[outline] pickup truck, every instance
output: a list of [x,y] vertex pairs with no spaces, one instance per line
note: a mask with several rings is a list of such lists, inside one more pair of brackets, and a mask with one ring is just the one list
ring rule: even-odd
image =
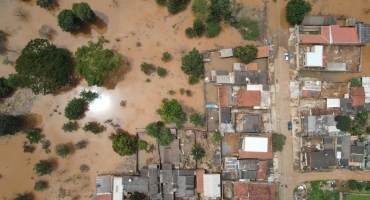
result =
[[292,130],[292,122],[290,120],[288,123],[288,129],[289,131]]

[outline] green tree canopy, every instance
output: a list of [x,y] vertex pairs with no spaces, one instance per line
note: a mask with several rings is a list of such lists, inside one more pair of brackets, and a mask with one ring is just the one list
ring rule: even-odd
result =
[[146,126],[146,130],[148,135],[153,137],[157,139],[158,144],[162,146],[167,146],[171,144],[174,138],[169,129],[165,127],[163,122],[159,121],[158,122],[154,122],[149,124]]
[[312,10],[312,5],[304,0],[290,0],[287,5],[286,10],[286,16],[288,21],[291,25],[300,24],[303,20],[306,14]]
[[211,15],[211,10],[210,6],[208,2],[208,0],[194,0],[191,8],[194,12],[194,14],[196,18],[201,20],[202,21],[207,21]]
[[342,131],[350,131],[351,129],[351,121],[350,117],[346,116],[338,116],[336,120],[337,120],[337,124],[336,127]]
[[7,85],[12,88],[14,88],[21,87],[22,85],[19,77],[18,74],[9,74],[7,81]]
[[30,193],[24,193],[22,194],[18,193],[15,198],[11,199],[14,200],[34,200],[34,198],[32,194]]
[[200,144],[195,144],[192,149],[191,154],[192,155],[194,160],[198,160],[202,159],[205,155],[206,153],[205,151]]
[[80,97],[84,99],[86,102],[90,103],[94,101],[95,99],[99,97],[99,93],[88,90],[90,91],[88,91],[84,89],[83,89],[80,94]]
[[59,157],[65,158],[70,152],[71,151],[69,146],[66,144],[59,143],[61,144],[57,144],[55,147],[55,151],[56,155],[61,156]]
[[217,143],[221,142],[223,138],[223,137],[219,131],[216,131],[213,135],[213,140]]
[[26,87],[31,88],[34,93],[37,94],[41,93],[45,95],[53,93],[67,84],[72,73],[72,61],[69,53],[67,49],[58,48],[54,45],[49,43],[48,40],[42,39],[35,39],[30,41],[22,51],[21,54],[16,61],[16,66],[15,68],[18,74],[19,79],[22,85]]
[[88,24],[92,24],[95,22],[96,18],[96,16],[94,12],[90,7],[88,3],[82,2],[80,3],[74,3],[72,6],[72,10],[75,15],[80,19],[85,22],[90,23]]
[[137,142],[136,138],[121,130],[120,129],[113,137],[112,142],[112,146],[113,150],[121,156],[130,155],[134,154],[137,148]]
[[156,71],[154,64],[144,62],[140,65],[141,71],[142,71],[147,75],[152,75],[150,74]]
[[161,77],[165,77],[167,74],[168,73],[166,69],[161,67],[158,67],[157,70],[157,75]]
[[81,22],[79,18],[74,14],[72,10],[64,9],[59,13],[57,17],[58,19],[58,26],[60,26],[63,31],[67,32],[71,32],[79,30],[81,27]]
[[286,138],[286,136],[282,134],[274,133],[272,135],[272,148],[273,152],[282,151],[285,144]]
[[165,123],[169,123],[174,122],[174,121],[183,111],[182,107],[176,99],[169,100],[167,99],[163,99],[161,109],[158,109],[157,112]]
[[174,14],[175,14],[185,9],[187,5],[188,1],[189,0],[168,0],[167,2],[167,6],[169,13]]
[[133,192],[135,193],[129,197],[131,198],[128,199],[133,200],[142,200],[143,199],[141,193],[137,192]]
[[78,128],[78,124],[77,121],[70,121],[68,122],[63,124],[62,126],[62,130],[65,132],[72,132],[77,131],[79,127]]
[[232,13],[231,4],[230,0],[211,0],[211,17],[216,20],[221,20],[230,21],[232,18]]
[[35,144],[39,142],[40,140],[41,142],[42,136],[43,138],[42,131],[40,128],[34,128],[32,129],[27,130],[26,137],[29,141],[31,144]]
[[148,145],[148,143],[147,142],[143,140],[139,140],[137,143],[139,151],[140,150],[146,150]]
[[161,59],[163,62],[168,62],[172,59],[172,55],[167,51],[163,53]]
[[88,83],[89,86],[97,85],[98,86],[102,86],[104,82],[104,78],[105,78],[111,75],[114,69],[119,68],[121,64],[121,59],[122,55],[120,53],[116,53],[111,50],[107,49],[103,49],[104,37],[99,37],[98,42],[95,43],[89,40],[87,47],[86,45],[78,48],[75,54],[77,62],[76,70],[79,74],[83,76]]
[[0,98],[6,97],[11,94],[14,90],[13,88],[9,86],[8,81],[6,78],[2,77],[0,79]]
[[193,27],[194,33],[198,36],[199,36],[203,35],[204,31],[204,27],[203,22],[199,19],[195,19],[193,23]]
[[70,101],[69,101],[65,109],[65,117],[70,120],[77,120],[83,117],[84,114],[87,108],[87,103],[84,99],[80,98],[74,98]]
[[36,5],[41,6],[39,7],[44,8],[48,9],[53,7],[54,5],[54,0],[37,0],[36,3]]
[[39,162],[35,164],[34,169],[35,171],[38,176],[47,175],[51,174],[52,170],[52,162],[47,160],[40,160]]
[[204,69],[201,55],[197,49],[195,48],[191,51],[186,55],[182,58],[182,64],[181,68],[184,72],[185,73],[189,75],[193,75],[196,77],[200,77],[203,73],[204,75]]
[[257,58],[258,50],[254,45],[246,45],[245,47],[241,46],[236,47],[234,50],[234,55],[240,59],[242,63],[248,64],[249,63],[253,61]]
[[106,128],[106,127],[97,122],[93,121],[86,123],[83,128],[84,131],[87,132],[89,131],[95,134],[98,134],[103,132]]
[[22,121],[20,117],[16,116],[1,114],[0,115],[0,136],[7,135],[12,135],[21,130],[22,125]]

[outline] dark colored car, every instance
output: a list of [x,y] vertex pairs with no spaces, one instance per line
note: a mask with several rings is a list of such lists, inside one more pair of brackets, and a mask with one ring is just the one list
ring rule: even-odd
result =
[[292,130],[292,122],[290,120],[288,123],[288,130]]

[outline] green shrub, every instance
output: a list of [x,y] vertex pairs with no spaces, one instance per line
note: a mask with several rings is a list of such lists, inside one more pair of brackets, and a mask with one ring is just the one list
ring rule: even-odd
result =
[[62,126],[62,130],[65,132],[73,132],[77,130],[78,130],[78,124],[75,120],[75,122],[70,121],[68,122],[63,124]]
[[219,23],[217,22],[210,22],[206,24],[206,37],[214,37],[218,35],[221,31],[221,27]]
[[197,161],[203,158],[204,157],[206,152],[205,151],[200,145],[201,144],[194,144],[192,149],[191,154],[193,157],[193,159]]
[[64,158],[70,153],[70,149],[67,144],[65,144],[59,143],[61,144],[57,144],[55,147],[55,151],[56,155],[60,156],[60,157]]
[[146,150],[148,145],[148,143],[146,141],[140,140],[137,142],[138,148],[140,150]]
[[163,62],[168,62],[172,59],[172,55],[168,52],[167,51],[163,53],[161,59]]
[[113,135],[112,142],[112,146],[113,150],[121,156],[130,155],[134,154],[137,148],[137,143],[136,138],[121,130],[120,130],[115,134]]
[[10,115],[0,114],[0,136],[9,135],[13,135],[17,132],[21,130],[23,122],[22,120],[23,119],[18,116],[14,116]]
[[292,25],[300,24],[303,20],[306,14],[312,10],[312,5],[304,0],[290,0],[287,5],[286,8],[286,17],[289,23]]
[[192,38],[195,37],[196,34],[193,28],[191,27],[189,27],[185,29],[185,34],[188,38]]
[[197,127],[199,127],[203,126],[203,121],[202,116],[198,113],[194,113],[190,115],[190,122]]
[[350,86],[353,87],[357,87],[362,85],[360,84],[362,84],[360,79],[358,78],[351,78],[350,82]]
[[44,24],[44,26],[43,24],[39,31],[39,35],[41,38],[50,39],[52,38],[52,28],[47,25]]
[[191,98],[192,94],[191,90],[186,90],[186,94],[189,98],[190,96]]
[[18,193],[15,198],[11,199],[14,200],[33,200],[34,198],[32,194],[30,193],[24,193],[22,194]]
[[169,13],[174,14],[175,14],[185,9],[187,5],[187,0],[168,0],[167,2],[167,6]]
[[171,89],[171,91],[170,89],[167,93],[170,95],[174,95],[176,92],[175,91]]
[[182,58],[182,64],[181,68],[183,72],[189,75],[193,75],[197,77],[199,77],[204,74],[204,68],[202,58],[200,52],[195,48],[193,48],[189,53]]
[[238,57],[241,61],[243,63],[247,64],[253,61],[257,58],[258,50],[254,45],[247,45],[245,46],[239,46],[234,49],[234,53],[235,57]]
[[198,19],[196,19],[195,21],[194,19],[193,25],[193,29],[196,35],[199,36],[203,35],[204,30],[204,26],[202,21]]
[[74,3],[72,6],[72,10],[75,15],[81,20],[90,24],[93,24],[95,21],[96,20],[96,16],[93,10],[90,8],[89,4],[84,2],[79,2],[81,3]]
[[152,73],[156,71],[155,66],[152,64],[144,62],[145,63],[142,63],[140,67],[141,68],[141,72],[142,70],[146,75],[150,75]]
[[202,21],[207,21],[211,15],[211,9],[208,0],[194,0],[191,8],[194,12],[195,18],[200,19]]
[[52,170],[52,162],[47,160],[40,160],[39,162],[35,164],[34,169],[37,175],[40,176],[46,175],[50,175]]
[[67,105],[65,109],[65,117],[70,120],[77,120],[83,117],[84,114],[87,108],[87,104],[85,100],[81,98],[73,98]]
[[18,75],[16,74],[9,74],[7,81],[7,85],[12,88],[15,88],[23,86],[21,84],[21,82]]
[[223,138],[223,137],[219,131],[216,131],[213,135],[213,140],[217,143],[221,142]]
[[282,151],[286,141],[286,136],[282,134],[274,133],[272,135],[272,148],[273,152]]
[[189,76],[188,80],[188,84],[193,85],[199,83],[199,78],[193,75]]
[[84,125],[83,130],[86,132],[90,131],[91,132],[95,134],[98,134],[102,132],[106,129],[105,126],[102,125],[97,122],[93,121],[91,122],[89,122]]
[[90,91],[86,91],[84,88],[80,94],[80,97],[86,101],[86,102],[90,103],[94,101],[95,99],[99,97],[99,93],[95,92],[88,90]]
[[150,83],[151,81],[152,80],[148,78],[144,81],[147,83]]
[[0,79],[0,98],[5,97],[6,97],[11,94],[14,90],[14,89],[10,87],[6,78],[2,77]]
[[158,66],[157,71],[158,76],[163,77],[165,77],[167,74],[167,70],[165,68],[159,67]]
[[167,0],[155,0],[158,5],[165,6],[167,2]]
[[182,87],[179,91],[181,95],[185,94],[185,91],[187,91],[183,88]]
[[37,0],[36,3],[36,5],[41,6],[39,7],[49,9],[52,8],[54,5],[54,0]]
[[148,135],[152,137],[156,138],[157,141],[159,145],[163,146],[167,146],[171,144],[174,138],[169,129],[165,127],[163,122],[159,121],[158,122],[154,122],[147,125],[145,129],[146,129]]
[[42,191],[46,189],[47,185],[47,182],[45,181],[40,180],[36,182],[34,186],[34,190],[38,191]]
[[42,130],[38,128],[33,128],[35,129],[31,129],[27,130],[26,137],[29,141],[31,144],[35,144],[39,142],[39,140],[40,142],[43,136],[42,134]]

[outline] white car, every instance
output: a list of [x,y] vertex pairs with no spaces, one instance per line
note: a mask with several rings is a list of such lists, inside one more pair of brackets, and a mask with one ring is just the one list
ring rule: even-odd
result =
[[285,61],[288,61],[289,60],[288,53],[285,53]]

